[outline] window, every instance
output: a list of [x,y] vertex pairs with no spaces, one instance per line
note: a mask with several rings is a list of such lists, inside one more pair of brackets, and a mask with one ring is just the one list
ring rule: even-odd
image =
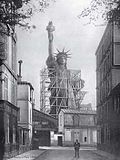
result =
[[23,129],[23,145],[25,145],[25,131]]
[[115,95],[113,98],[113,104],[114,108],[113,108],[115,112],[119,113],[120,111],[120,95]]
[[84,137],[84,142],[87,142],[87,137]]
[[73,125],[73,118],[71,114],[66,114],[65,117],[65,125]]
[[97,133],[97,143],[100,144],[101,144],[101,128],[102,127],[98,126]]
[[120,44],[116,43],[118,44],[114,44],[114,57],[113,62],[114,60],[113,64],[116,65],[120,65],[120,54],[119,56],[120,52],[119,53],[120,49]]
[[16,70],[16,46],[14,45],[16,45],[14,40],[12,40],[12,68],[15,72]]
[[16,128],[14,124],[13,127],[13,143],[16,143]]
[[30,101],[33,102],[33,91],[34,90],[30,89]]
[[60,126],[62,126],[62,115],[60,115]]
[[10,126],[9,122],[10,124],[9,119],[9,115],[7,113],[6,118],[6,125],[5,138],[5,143],[8,144],[9,142],[9,124]]
[[7,36],[4,34],[0,33],[0,59],[6,59],[6,54],[7,56],[6,52],[7,46]]
[[65,131],[65,141],[71,141],[71,130],[67,129]]
[[12,67],[12,37],[10,35],[8,38],[8,64],[10,67],[11,69]]
[[30,124],[32,121],[32,114],[31,116],[32,112],[31,114],[31,108],[30,110]]
[[5,77],[4,88],[4,99],[7,100],[8,100],[8,79],[9,78]]
[[79,115],[74,115],[74,124],[75,126],[79,126]]
[[14,104],[16,104],[16,85],[14,81],[12,81],[11,84],[11,102]]
[[94,143],[97,143],[97,130],[93,130],[92,132],[93,140]]

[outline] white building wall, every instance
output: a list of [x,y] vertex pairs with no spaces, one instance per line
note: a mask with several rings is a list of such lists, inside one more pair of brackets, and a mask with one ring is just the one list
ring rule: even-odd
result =
[[[10,35],[7,35],[6,33],[7,31],[6,26],[3,24],[1,24],[1,32],[2,30],[4,34],[0,35],[0,42],[3,46],[4,47],[0,49],[0,58],[2,61],[3,59],[2,64],[0,67],[0,73],[1,71],[0,78],[0,83],[1,81],[0,88],[0,99],[8,101],[16,106],[16,95],[17,81],[16,64],[16,53],[17,55],[16,48],[16,37],[15,33]],[[5,94],[5,86],[6,82],[8,82],[7,85],[7,90]],[[5,82],[5,78],[8,78],[8,81],[6,81]]]
[[28,102],[28,123],[31,124],[32,124],[32,104],[29,100]]
[[1,92],[0,95],[0,99],[8,101],[14,105],[16,106],[17,104],[17,100],[16,102],[17,96],[17,81],[16,79],[5,66],[6,65],[2,65],[0,68],[0,70],[2,73],[0,77],[1,82],[0,85]]
[[14,35],[14,38],[11,36],[4,35],[5,41],[7,45],[5,45],[5,52],[6,56],[4,57],[6,57],[4,61],[3,60],[3,64],[0,66],[1,78],[0,76],[1,83],[1,87],[0,85],[1,91],[2,91],[0,95],[0,99],[8,101],[14,105],[16,106],[17,104],[17,100],[16,102],[17,96],[17,78],[16,67],[17,69],[16,64],[16,53],[17,55],[16,48],[16,35]]
[[28,102],[28,117],[29,131],[29,138],[31,144],[32,141],[32,104],[29,100]]
[[30,99],[30,87],[27,85],[20,84],[18,85],[17,98],[18,100],[22,100],[29,101]]
[[29,119],[28,115],[28,111],[29,113],[28,108],[28,101],[22,100],[18,100],[18,106],[20,109],[20,122],[28,124],[29,121],[28,117]]
[[32,141],[32,125],[29,125],[29,142],[31,145]]
[[20,109],[20,122],[22,125],[23,123],[25,127],[29,129],[29,142],[31,145],[32,139],[32,101],[30,101],[30,86],[27,84],[18,84],[18,88],[17,93],[18,93],[17,97],[18,96],[17,100],[18,106]]
[[[97,139],[97,131],[94,120],[94,115],[87,115],[79,114],[81,115],[76,117],[76,115],[75,114],[71,114],[65,113],[61,110],[59,114],[59,132],[62,132],[63,134],[63,145],[66,146],[70,145],[69,146],[73,145],[77,138],[81,145],[96,145]],[[83,119],[80,119],[81,118]]]

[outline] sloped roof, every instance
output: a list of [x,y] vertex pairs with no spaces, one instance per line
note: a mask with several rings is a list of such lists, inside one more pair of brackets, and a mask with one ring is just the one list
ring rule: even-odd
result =
[[73,114],[71,113],[76,114],[96,114],[96,110],[85,110],[81,109],[83,110],[78,109],[80,110],[76,109],[62,109],[60,110],[64,113],[68,113]]
[[31,83],[26,81],[22,81],[18,82],[18,85],[28,85],[32,88],[31,89],[35,90],[34,89]]

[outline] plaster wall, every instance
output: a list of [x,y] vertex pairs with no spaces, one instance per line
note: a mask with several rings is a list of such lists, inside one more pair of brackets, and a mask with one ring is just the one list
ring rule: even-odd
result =
[[18,85],[17,95],[17,99],[20,100],[24,100],[29,101],[30,99],[30,87],[27,85]]

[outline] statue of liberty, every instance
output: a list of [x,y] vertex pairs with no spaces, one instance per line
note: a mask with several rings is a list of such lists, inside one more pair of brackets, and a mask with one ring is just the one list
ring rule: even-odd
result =
[[49,47],[49,55],[46,62],[48,69],[50,81],[49,89],[51,94],[49,99],[50,101],[50,106],[51,106],[50,110],[50,114],[55,115],[57,115],[61,108],[76,108],[76,104],[75,103],[73,89],[70,83],[70,72],[67,68],[67,62],[68,54],[66,54],[70,51],[67,51],[65,52],[64,48],[62,51],[60,51],[57,49],[58,52],[55,57],[53,54],[53,31],[55,31],[55,27],[53,25],[51,21],[50,21],[46,29],[48,31]]

